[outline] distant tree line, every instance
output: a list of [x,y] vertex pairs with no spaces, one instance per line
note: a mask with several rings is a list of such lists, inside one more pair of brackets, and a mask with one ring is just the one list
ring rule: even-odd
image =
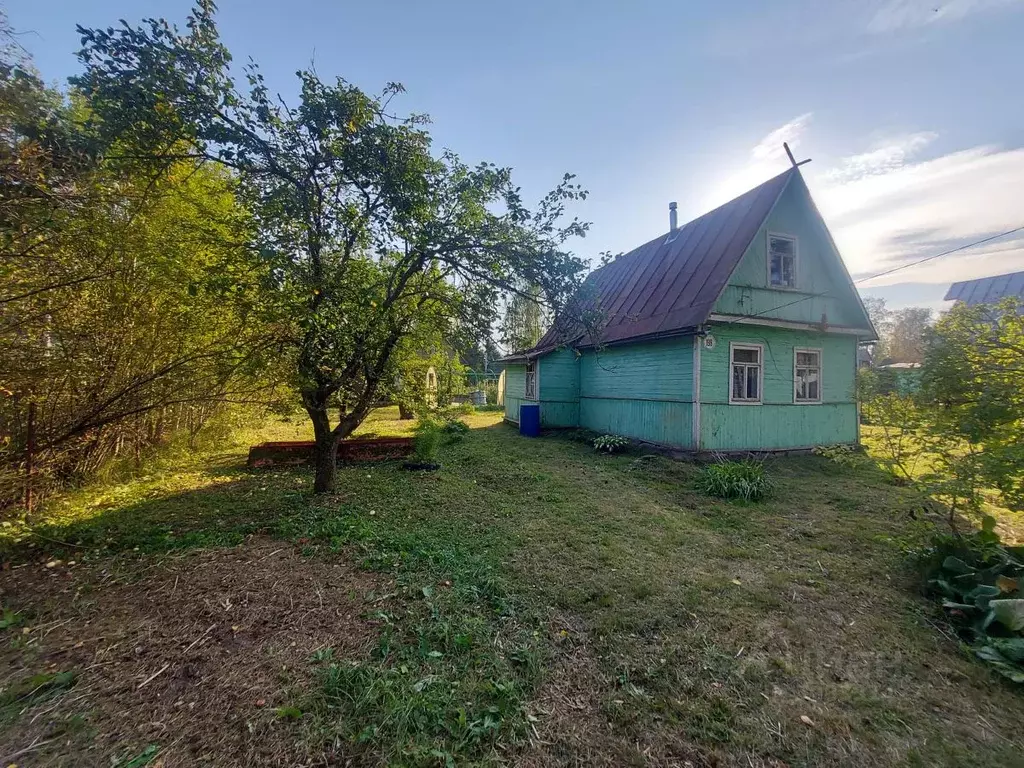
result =
[[875,364],[894,363],[922,363],[925,355],[927,334],[934,321],[934,313],[931,309],[923,307],[908,307],[895,310],[888,309],[884,299],[876,297],[869,297],[864,299],[865,306],[879,336],[879,340],[873,346],[873,359]]

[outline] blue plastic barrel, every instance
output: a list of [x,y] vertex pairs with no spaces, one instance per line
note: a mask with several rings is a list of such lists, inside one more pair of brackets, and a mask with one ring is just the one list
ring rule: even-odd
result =
[[520,434],[529,437],[539,437],[541,432],[540,417],[540,408],[539,404],[521,404],[519,414]]

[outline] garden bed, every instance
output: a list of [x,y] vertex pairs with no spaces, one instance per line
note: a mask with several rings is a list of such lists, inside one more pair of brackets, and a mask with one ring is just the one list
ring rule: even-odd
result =
[[[413,452],[413,439],[408,437],[376,437],[374,438],[358,438],[340,441],[338,449],[338,462],[343,463],[376,461],[404,458]],[[281,441],[263,443],[250,447],[246,466],[253,468],[307,464],[313,462],[315,441]]]

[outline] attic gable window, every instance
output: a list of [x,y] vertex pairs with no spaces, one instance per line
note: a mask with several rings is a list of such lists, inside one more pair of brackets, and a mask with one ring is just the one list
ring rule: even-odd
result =
[[537,395],[537,360],[532,360],[527,362],[526,366],[525,381],[525,399],[536,399]]
[[796,288],[797,238],[787,235],[768,233],[768,262],[769,282],[772,287]]
[[762,387],[762,368],[763,346],[758,344],[739,344],[733,343],[730,347],[731,375],[730,380],[730,403],[739,404],[760,404]]

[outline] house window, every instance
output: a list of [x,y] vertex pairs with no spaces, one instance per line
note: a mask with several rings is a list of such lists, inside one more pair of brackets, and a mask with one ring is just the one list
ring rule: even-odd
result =
[[536,399],[537,395],[537,360],[527,361],[525,379],[525,399]]
[[794,400],[798,403],[821,403],[821,349],[794,349]]
[[795,237],[776,234],[768,234],[768,245],[769,281],[772,287],[796,288],[796,275],[797,241]]
[[761,402],[762,379],[762,363],[763,349],[761,345],[745,344],[732,344],[730,348],[731,366],[730,403],[757,404]]

